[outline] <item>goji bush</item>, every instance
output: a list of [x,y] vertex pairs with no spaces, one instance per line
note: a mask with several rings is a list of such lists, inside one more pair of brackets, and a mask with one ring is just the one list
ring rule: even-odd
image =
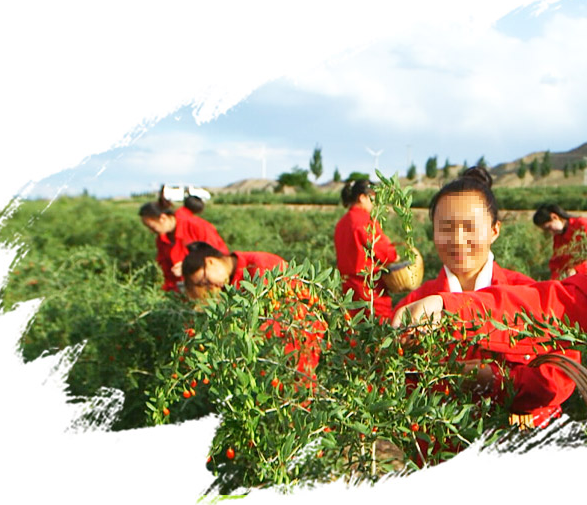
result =
[[[348,310],[364,308],[364,302],[351,302],[349,294],[343,297],[336,272],[306,263],[244,282],[240,291],[230,288],[208,303],[194,319],[194,327],[183,333],[175,348],[175,358],[163,373],[164,380],[149,400],[153,423],[169,423],[204,391],[222,419],[210,449],[209,468],[217,474],[216,486],[224,493],[241,486],[277,485],[327,480],[343,476],[372,480],[392,471],[404,471],[446,460],[484,434],[490,442],[508,429],[508,407],[498,405],[466,386],[472,379],[463,373],[459,360],[474,341],[487,335],[463,338],[463,322],[448,317],[440,327],[410,328],[419,334],[414,344],[404,347],[400,343],[401,332],[365,317],[362,309],[352,318]],[[310,344],[319,345],[319,362],[310,372],[300,370],[299,361]],[[478,327],[469,325],[465,337]],[[289,346],[294,339],[299,339],[299,347]],[[296,279],[298,288],[292,290],[291,279]],[[301,302],[305,311],[297,312]]]

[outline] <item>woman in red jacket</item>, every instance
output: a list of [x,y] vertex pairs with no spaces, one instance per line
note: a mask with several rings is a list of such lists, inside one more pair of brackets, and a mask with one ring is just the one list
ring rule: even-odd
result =
[[143,205],[138,212],[144,225],[157,235],[156,243],[157,247],[157,261],[163,270],[164,280],[163,289],[167,291],[173,290],[178,292],[178,282],[182,281],[181,272],[182,261],[188,253],[187,244],[198,240],[207,242],[223,252],[228,253],[228,249],[214,226],[207,221],[195,215],[192,211],[185,207],[181,207],[174,211],[167,200],[160,198],[159,202],[151,202]]
[[[405,306],[394,315],[392,326],[400,328],[406,311],[412,320],[422,322],[437,321],[445,310],[467,321],[480,322],[480,314],[491,313],[492,319],[502,322],[505,316],[508,326],[507,330],[497,328],[489,321],[483,319],[481,327],[467,334],[486,334],[487,338],[470,347],[467,356],[467,369],[477,368],[479,381],[490,388],[494,399],[503,401],[504,391],[502,387],[503,379],[497,363],[506,364],[515,392],[511,408],[512,413],[523,417],[525,426],[537,427],[546,425],[551,418],[559,416],[562,411],[560,405],[569,398],[575,387],[574,381],[557,367],[546,362],[537,367],[529,366],[533,359],[542,354],[563,355],[581,364],[581,352],[563,347],[555,350],[548,344],[549,336],[528,338],[513,341],[524,321],[514,319],[515,314],[524,312],[544,321],[551,316],[561,319],[567,316],[571,324],[578,323],[583,330],[587,332],[587,274],[578,274],[562,281],[548,281],[525,285],[496,285],[476,292],[456,293],[445,292],[427,296]],[[495,360],[488,366],[479,368],[481,360]]]
[[238,288],[244,276],[246,270],[252,278],[256,272],[262,275],[266,270],[279,266],[285,267],[287,263],[280,256],[266,252],[245,252],[235,251],[231,253],[221,251],[210,244],[203,241],[197,241],[188,245],[189,254],[185,258],[182,264],[182,273],[185,280],[186,292],[190,298],[200,298],[199,293],[194,289],[200,287],[214,291],[221,289],[228,283]]
[[443,267],[436,278],[426,282],[399,302],[394,311],[408,304],[423,297],[443,291],[450,292],[475,291],[493,285],[511,284],[516,285],[534,283],[533,279],[523,274],[500,267],[494,259],[491,246],[499,236],[501,224],[499,220],[497,202],[491,189],[493,177],[482,167],[471,167],[458,178],[443,186],[432,198],[429,210],[430,218],[433,224],[433,239],[438,254],[443,263]]
[[[202,299],[211,293],[219,291],[227,284],[233,285],[238,289],[246,270],[252,278],[256,273],[261,274],[278,266],[283,269],[287,264],[280,256],[266,252],[245,252],[235,251],[230,254],[225,254],[204,242],[196,242],[188,245],[189,253],[183,261],[182,270],[185,281],[186,292],[191,299]],[[264,322],[260,329],[268,334],[282,337],[287,334],[290,338],[285,341],[285,354],[293,353],[297,358],[297,370],[311,379],[315,378],[314,370],[318,364],[320,353],[319,341],[323,338],[325,329],[323,322],[309,316],[308,304],[300,300],[295,303],[295,309],[302,326],[301,328],[294,328],[289,324],[286,329],[279,321],[272,318]],[[289,286],[293,288],[300,282],[289,278]]]
[[[360,180],[353,183],[347,183],[341,193],[343,205],[349,209],[336,225],[334,237],[337,259],[337,266],[343,278],[343,292],[353,289],[353,299],[369,301],[373,298],[374,313],[380,319],[390,319],[392,302],[381,279],[376,282],[373,290],[367,286],[366,274],[372,267],[375,274],[381,267],[397,260],[397,253],[395,247],[383,232],[378,222],[372,219],[370,214],[373,207],[372,198],[374,194],[369,182],[365,180]],[[367,251],[369,247],[373,247],[374,265]]]
[[569,215],[559,206],[555,204],[544,204],[538,208],[533,217],[533,222],[543,230],[553,235],[553,254],[549,263],[549,267],[551,271],[551,279],[562,279],[576,273],[587,273],[587,260],[584,260],[580,257],[574,257],[569,250],[573,244],[578,245],[581,237],[575,235],[581,231],[587,233],[587,218],[574,217]]

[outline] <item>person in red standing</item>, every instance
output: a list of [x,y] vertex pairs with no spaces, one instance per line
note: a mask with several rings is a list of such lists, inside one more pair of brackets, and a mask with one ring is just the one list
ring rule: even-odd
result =
[[534,224],[553,236],[553,255],[549,262],[549,267],[551,271],[551,279],[556,279],[561,280],[576,273],[587,273],[587,259],[573,257],[569,250],[574,244],[578,245],[577,241],[582,239],[576,234],[581,231],[587,233],[587,218],[574,217],[565,212],[561,207],[555,204],[544,204],[538,208],[533,217]]
[[[234,251],[227,255],[204,242],[195,242],[188,245],[189,253],[183,261],[182,269],[187,295],[193,299],[200,299],[220,290],[230,283],[238,289],[246,271],[252,278],[257,272],[260,276],[266,271],[278,267],[282,269],[287,266],[287,262],[279,256],[268,252],[250,252]],[[285,354],[294,353],[297,357],[297,370],[312,379],[315,378],[314,370],[318,364],[320,352],[319,342],[325,331],[322,321],[309,318],[308,304],[301,299],[294,304],[296,318],[300,321],[302,328],[294,332],[293,338],[286,339]],[[288,330],[282,327],[278,320],[270,319],[260,328],[269,335],[283,337]],[[299,291],[300,281],[296,279],[287,279],[289,287]]]
[[535,283],[533,279],[523,274],[500,267],[491,251],[491,246],[499,237],[501,226],[499,218],[497,201],[491,189],[493,177],[482,167],[471,167],[456,179],[444,185],[432,198],[428,212],[433,225],[433,238],[436,250],[444,265],[436,278],[427,281],[400,301],[394,309],[394,313],[404,306],[426,296],[440,292],[451,292],[474,291],[493,285],[521,285]]
[[[378,272],[382,267],[396,260],[398,256],[395,247],[387,236],[383,232],[378,222],[371,218],[374,192],[369,181],[365,180],[359,180],[352,183],[347,183],[341,193],[343,205],[349,209],[338,222],[335,229],[334,238],[337,260],[337,265],[343,280],[343,291],[354,290],[353,299],[369,301],[373,298],[374,315],[380,320],[390,319],[392,315],[392,298],[387,294],[385,285],[380,278],[372,289],[368,288],[366,274],[373,266],[374,272]],[[373,248],[375,264],[373,264],[368,252],[369,247]]]
[[212,245],[222,252],[228,253],[228,248],[212,224],[198,216],[194,215],[194,211],[184,206],[174,211],[170,202],[160,196],[159,201],[146,203],[139,209],[139,215],[144,225],[157,235],[156,243],[157,249],[157,260],[163,272],[164,278],[164,283],[162,287],[165,291],[179,291],[178,282],[183,281],[181,272],[183,259],[188,253],[187,244],[196,241],[204,241]]

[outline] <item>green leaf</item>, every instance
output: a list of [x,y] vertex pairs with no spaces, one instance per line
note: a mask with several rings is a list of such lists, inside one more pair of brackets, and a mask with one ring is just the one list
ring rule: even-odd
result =
[[396,340],[395,337],[387,337],[383,342],[380,347],[382,349],[384,349],[388,347]]

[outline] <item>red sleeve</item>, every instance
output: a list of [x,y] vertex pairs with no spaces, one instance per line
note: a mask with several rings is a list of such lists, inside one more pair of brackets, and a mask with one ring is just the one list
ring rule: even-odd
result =
[[164,278],[164,282],[162,288],[164,291],[178,290],[177,285],[178,278],[172,273],[171,268],[173,264],[170,257],[171,245],[164,243],[158,236],[156,240],[157,252],[156,260],[159,264],[162,270]]
[[481,291],[461,293],[439,293],[443,299],[445,309],[449,312],[458,314],[462,317],[469,320],[475,319],[477,312],[491,310],[493,318],[500,319],[502,315],[512,315],[522,310],[535,315],[546,314],[561,318],[567,315],[572,323],[578,322],[584,330],[587,330],[587,278],[586,274],[578,274],[562,281],[551,281],[537,282],[533,284],[516,286],[494,286],[486,288]]
[[[493,318],[500,321],[503,316],[511,316],[522,310],[539,317],[544,314],[562,318],[567,315],[572,323],[578,322],[583,329],[587,328],[587,316],[584,308],[587,303],[587,276],[579,274],[562,282],[554,281],[541,282],[523,286],[504,286],[487,288],[482,291],[462,293],[441,293],[447,311],[458,314],[466,320],[478,319],[475,312],[489,310]],[[549,347],[545,348],[535,344],[543,338],[527,338],[520,340],[513,346],[509,341],[510,330],[498,331],[487,322],[479,331],[489,334],[487,342],[482,346],[490,351],[498,352],[507,364],[515,392],[511,409],[515,412],[529,412],[535,409],[557,406],[570,397],[575,387],[574,382],[561,370],[549,364],[544,364],[536,368],[527,365],[538,354],[564,354],[579,363],[581,362],[580,351],[565,349],[554,351]],[[496,384],[501,383],[501,377],[497,376]],[[497,368],[493,367],[495,373]]]

